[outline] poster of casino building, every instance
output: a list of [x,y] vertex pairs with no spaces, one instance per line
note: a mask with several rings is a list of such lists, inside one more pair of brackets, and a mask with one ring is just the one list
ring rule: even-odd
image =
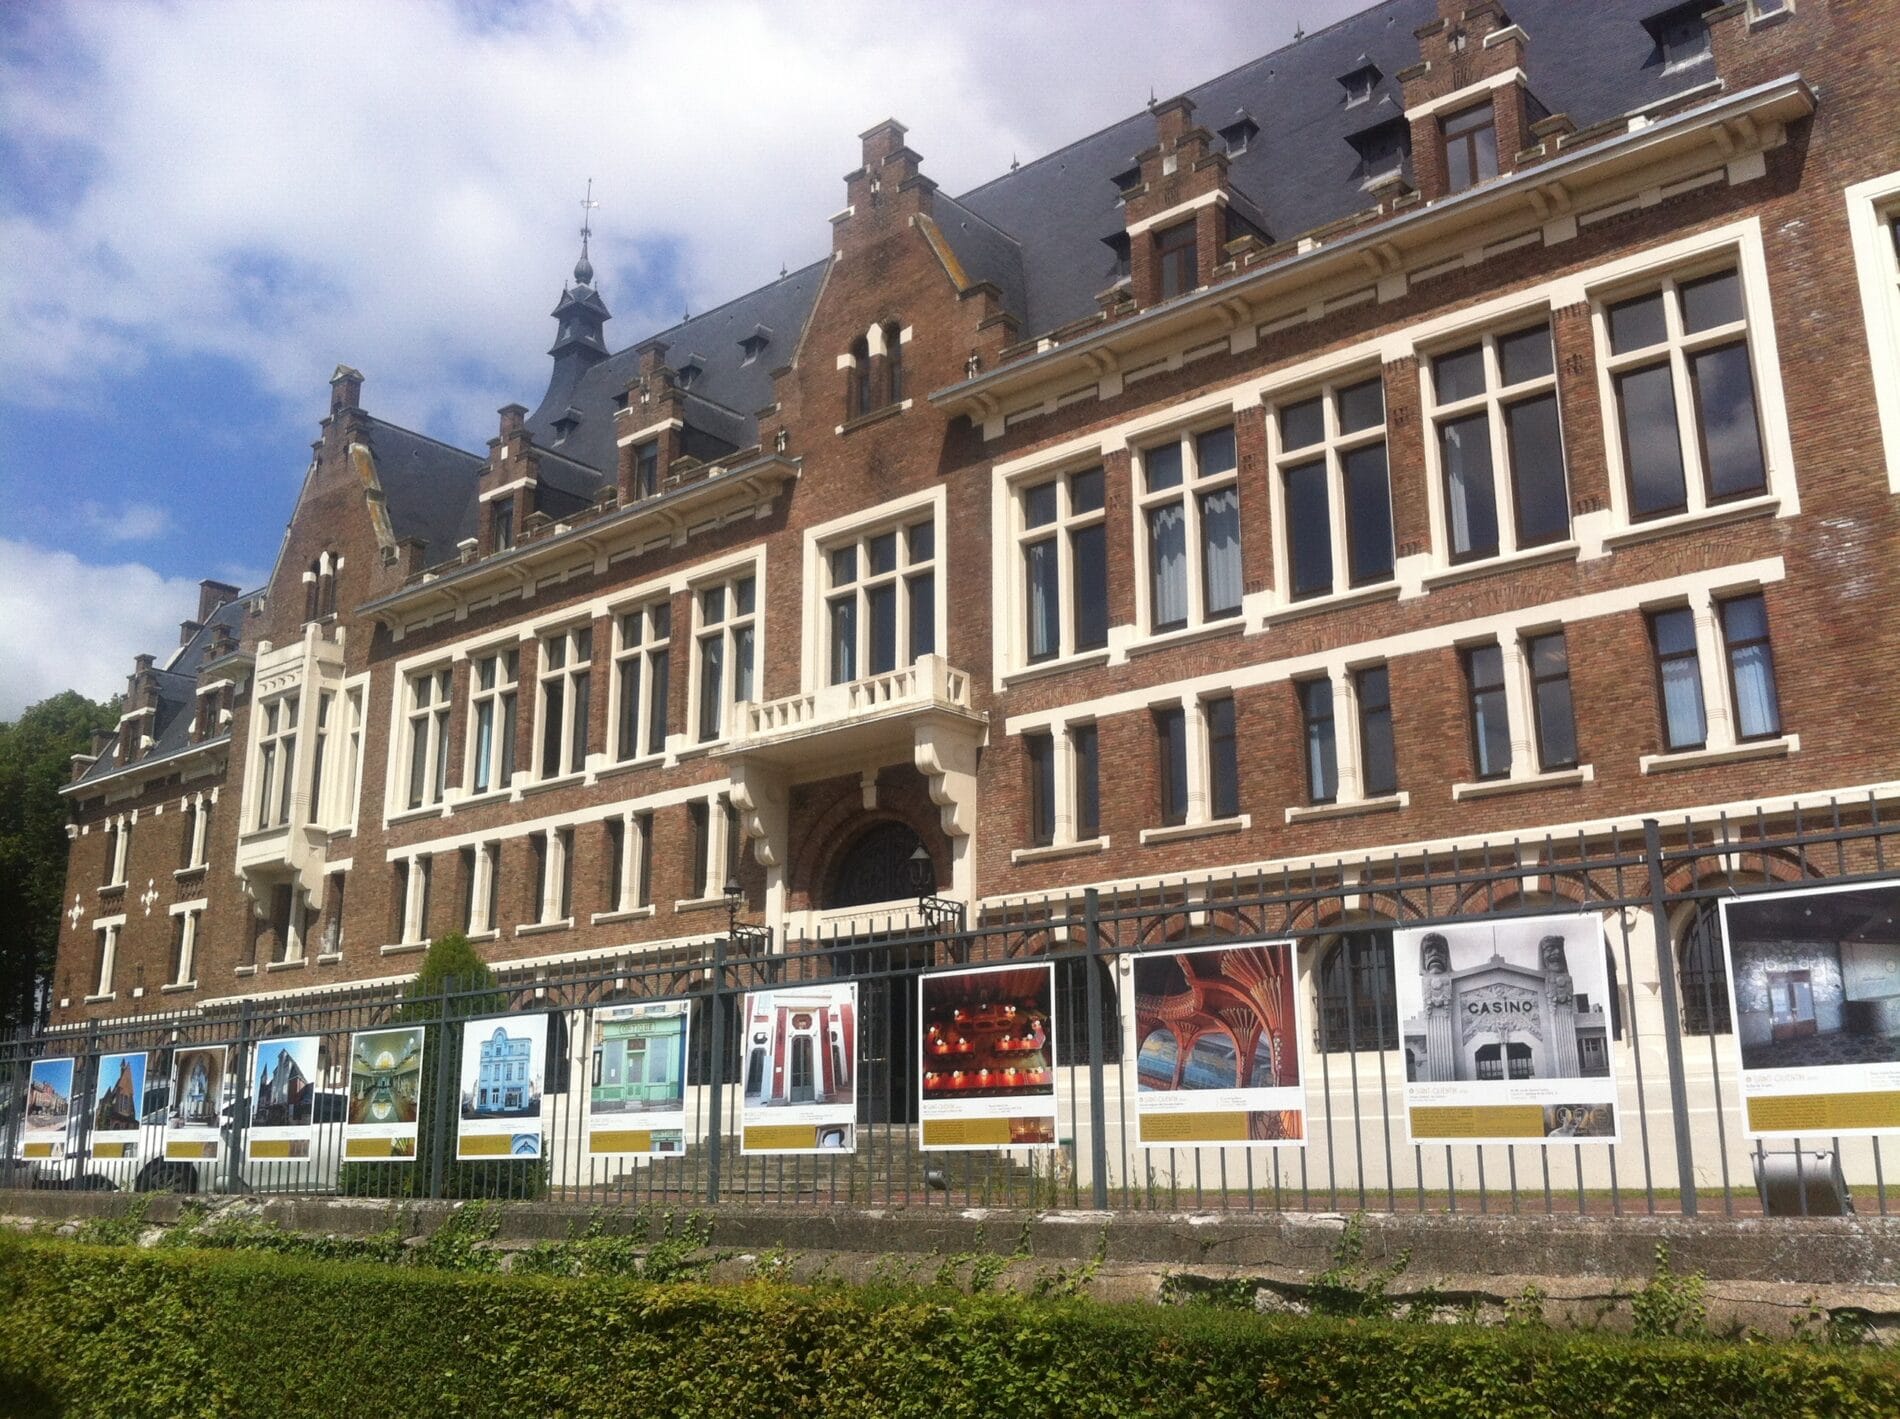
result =
[[1055,1147],[1057,1142],[1056,1054],[1053,1017],[1054,965],[1045,964],[986,967],[924,975],[920,979],[920,1099],[921,1147],[927,1151],[1004,1147]]
[[1605,945],[1600,920],[1587,914],[1484,920],[1394,931],[1396,998],[1406,1069],[1405,1095],[1410,1138],[1414,1143],[1533,1143],[1556,1140],[1615,1142],[1620,1124],[1611,1050],[1612,1018]]
[[741,1060],[744,1083],[741,1116],[742,1153],[796,1153],[855,1152],[857,1089],[857,983],[828,981],[745,995],[741,1031]]
[[343,1141],[343,1156],[354,1161],[401,1161],[415,1158],[426,1032],[420,1025],[354,1033],[351,1037]]
[[96,1160],[136,1160],[139,1156],[141,1119],[143,1114],[148,1062],[146,1052],[140,1051],[105,1055],[98,1062],[96,1097],[87,1144],[90,1157]]
[[541,1116],[547,1042],[547,1016],[535,1014],[467,1021],[464,1026],[461,1059],[457,1159],[540,1158],[543,1151]]
[[226,1046],[180,1048],[174,1051],[166,1122],[165,1157],[170,1160],[191,1161],[215,1161],[221,1156],[221,1130],[225,1084]]
[[1747,1138],[1871,1135],[1900,1127],[1900,881],[1817,888],[1723,899],[1721,909],[1735,1046],[1740,1056],[1740,1090]]
[[588,1153],[593,1154],[639,1154],[669,1157],[683,1153],[686,1122],[684,1097],[690,1015],[686,1001],[670,1001],[606,1007],[594,1013],[594,1036],[588,1094]]
[[1303,1144],[1305,1100],[1299,1061],[1298,986],[1291,943],[1277,942],[1144,953],[1134,958],[1132,976],[1136,1030],[1138,1143],[1147,1147]]
[[72,1058],[45,1058],[34,1061],[30,1067],[23,1125],[19,1147],[21,1158],[42,1161],[57,1161],[67,1157],[71,1141],[72,1103],[75,1062]]
[[248,1161],[310,1158],[314,1134],[314,1106],[318,1068],[319,1042],[317,1036],[268,1039],[254,1046],[248,1126],[245,1132],[245,1154]]

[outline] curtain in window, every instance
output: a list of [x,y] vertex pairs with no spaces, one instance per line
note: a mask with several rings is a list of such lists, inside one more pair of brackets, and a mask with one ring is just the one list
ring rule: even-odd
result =
[[1186,573],[1185,520],[1182,507],[1178,503],[1149,510],[1152,623],[1156,628],[1186,624],[1188,615]]
[[1229,487],[1201,497],[1204,590],[1206,614],[1211,618],[1239,610],[1242,592],[1237,488]]
[[1660,668],[1670,748],[1696,747],[1706,741],[1706,731],[1698,662],[1693,657],[1665,661]]
[[1490,452],[1488,416],[1481,415],[1452,422],[1441,428],[1441,446],[1446,475],[1447,513],[1453,556],[1489,555],[1497,551],[1497,524]]
[[1057,655],[1059,648],[1059,607],[1057,547],[1053,539],[1030,545],[1025,551],[1028,595],[1028,654],[1033,661]]
[[1779,728],[1778,701],[1768,646],[1764,643],[1736,648],[1731,656],[1738,722],[1737,733],[1742,738],[1762,737],[1776,733]]

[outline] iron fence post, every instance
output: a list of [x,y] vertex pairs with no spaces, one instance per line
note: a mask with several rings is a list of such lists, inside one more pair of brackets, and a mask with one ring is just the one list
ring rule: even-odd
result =
[[1681,1033],[1681,1014],[1669,920],[1667,892],[1663,867],[1663,853],[1658,819],[1643,819],[1644,849],[1663,1015],[1666,1061],[1674,1131],[1681,1210],[1686,1217],[1697,1213],[1697,1196]]
[[708,1106],[711,1118],[707,1139],[707,1203],[712,1206],[719,1201],[723,1122],[723,1075],[726,1046],[722,1002],[726,956],[730,932],[716,937],[713,944],[712,991],[709,1004],[710,1019],[708,1079]]
[[246,1054],[250,1038],[253,1004],[248,998],[240,1002],[237,1042],[233,1050],[234,1058],[227,1068],[236,1070],[236,1086],[231,1107],[230,1152],[226,1170],[226,1191],[234,1193],[242,1189],[242,1158],[248,1127],[248,1068]]
[[1096,1210],[1106,1210],[1109,1204],[1106,1137],[1106,1104],[1104,1090],[1104,1041],[1102,1026],[1103,991],[1100,978],[1099,899],[1097,888],[1088,888],[1085,893],[1084,908],[1087,1032],[1090,1060],[1090,1109],[1092,1204]]
[[446,1171],[446,1153],[453,1145],[455,1130],[450,1120],[460,1113],[455,1100],[460,1083],[452,1077],[451,1059],[459,1057],[452,1049],[450,1039],[451,1026],[449,1006],[455,981],[453,977],[444,977],[433,1013],[439,1033],[436,1067],[435,1102],[431,1123],[430,1162],[427,1197],[438,1200],[443,1194]]

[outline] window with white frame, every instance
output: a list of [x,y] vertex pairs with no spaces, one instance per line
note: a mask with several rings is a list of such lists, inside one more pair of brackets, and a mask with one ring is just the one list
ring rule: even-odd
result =
[[1240,816],[1236,712],[1233,697],[1191,698],[1156,706],[1151,711],[1156,739],[1161,828],[1188,827],[1234,819]]
[[1238,615],[1241,605],[1242,579],[1237,467],[1234,428],[1229,425],[1196,433],[1190,432],[1140,451],[1137,500],[1144,591],[1143,625],[1150,634],[1176,630]]
[[540,644],[537,776],[544,780],[584,770],[589,749],[588,734],[591,686],[592,625],[582,625],[547,635]]
[[618,613],[615,620],[615,742],[615,758],[622,762],[664,753],[666,741],[671,635],[671,601],[663,598],[644,606]]
[[1599,305],[1599,336],[1617,424],[1616,448],[1622,463],[1622,489],[1631,522],[1693,511],[1766,492],[1767,470],[1752,361],[1749,319],[1741,276],[1734,267],[1665,281],[1654,288]]
[[1294,690],[1300,708],[1308,805],[1317,807],[1386,798],[1397,793],[1397,773],[1388,666],[1377,664],[1350,668],[1341,666],[1324,675],[1294,682]]
[[110,820],[105,826],[106,844],[103,862],[102,888],[125,886],[128,867],[131,820],[123,814]]
[[823,548],[826,572],[825,612],[828,683],[837,684],[888,672],[936,651],[937,540],[934,516],[927,513],[920,518],[859,533]]
[[116,959],[123,922],[122,918],[95,926],[96,961],[97,969],[93,998],[112,996]]
[[255,829],[260,830],[282,826],[289,821],[295,782],[299,697],[295,692],[264,702],[258,709],[252,820]]
[[1782,733],[1781,715],[1764,597],[1758,592],[1728,597],[1716,603],[1727,671],[1727,682],[1734,711],[1734,732],[1738,742],[1771,739]]
[[1031,847],[1063,846],[1090,842],[1100,837],[1099,729],[1094,722],[1075,722],[1049,730],[1032,731],[1024,735],[1029,794],[1028,836]]
[[1571,530],[1550,327],[1544,322],[1484,338],[1432,357],[1426,386],[1434,436],[1429,447],[1438,460],[1437,499],[1440,510],[1440,544],[1451,562],[1478,560],[1563,540]]
[[309,806],[312,818],[321,825],[328,822],[324,792],[327,761],[333,742],[331,736],[331,721],[336,695],[330,691],[319,691],[312,727],[310,751],[311,771]]
[[168,983],[175,986],[187,986],[195,982],[196,950],[202,914],[202,907],[177,907],[172,910],[173,936]]
[[460,850],[463,878],[465,931],[472,936],[496,931],[499,905],[499,865],[500,843],[492,841],[469,845]]
[[1466,647],[1463,652],[1466,687],[1467,712],[1474,777],[1480,781],[1502,779],[1511,775],[1512,763],[1509,704],[1503,650],[1496,641]]
[[339,805],[332,821],[333,827],[354,829],[361,795],[363,764],[363,738],[367,688],[360,685],[346,689],[344,698],[345,730],[343,771],[339,777],[339,788],[346,797]]
[[1108,636],[1108,587],[1103,469],[1094,467],[1023,487],[1017,493],[1025,618],[1024,660],[1034,664],[1106,647]]
[[1324,676],[1297,682],[1295,686],[1301,712],[1308,803],[1316,806],[1334,803],[1338,792],[1338,745],[1335,721],[1335,699],[1332,681]]
[[410,674],[404,684],[404,730],[406,753],[404,804],[412,810],[440,802],[446,789],[451,673],[447,667]]
[[1278,406],[1275,425],[1281,596],[1286,602],[1314,598],[1388,582],[1394,574],[1394,554],[1382,379],[1376,374],[1369,378],[1330,386],[1319,392]]
[[181,858],[180,871],[188,871],[207,864],[209,818],[212,802],[206,793],[198,793],[186,797],[182,802],[185,819],[181,840]]
[[1873,376],[1875,396],[1885,452],[1889,491],[1900,494],[1900,170],[1848,186],[1845,196]]
[[569,921],[572,914],[573,830],[570,826],[529,835],[537,866],[537,923],[543,925],[554,925]]
[[1530,702],[1538,767],[1543,772],[1554,772],[1576,767],[1578,758],[1574,711],[1565,634],[1559,629],[1523,637],[1523,652],[1530,683]]
[[395,889],[394,893],[396,937],[399,944],[418,944],[426,941],[432,872],[432,859],[426,855],[417,855],[394,862]]
[[519,666],[519,649],[505,648],[474,656],[469,681],[469,742],[468,791],[473,795],[508,789],[515,771]]
[[1566,634],[1560,626],[1508,630],[1495,639],[1463,644],[1458,649],[1465,701],[1464,710],[1474,783],[1455,786],[1454,798],[1481,791],[1484,782],[1535,781],[1541,775],[1556,775],[1567,781],[1591,778],[1593,770],[1579,762]]
[[720,582],[695,588],[695,644],[693,686],[698,742],[717,740],[729,732],[731,707],[754,698],[756,620],[756,578],[750,571]]
[[1756,589],[1720,595],[1698,589],[1685,604],[1650,609],[1647,616],[1656,674],[1659,726],[1664,754],[1727,750],[1746,743],[1779,740],[1784,733],[1764,596]]
[[616,816],[605,820],[606,899],[609,913],[622,914],[637,911],[651,904],[652,840],[653,812],[643,811]]

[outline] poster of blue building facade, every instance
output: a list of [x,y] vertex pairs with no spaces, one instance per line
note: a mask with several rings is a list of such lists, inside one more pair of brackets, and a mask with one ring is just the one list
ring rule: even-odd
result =
[[686,1002],[674,1001],[607,1007],[596,1012],[588,1094],[588,1154],[678,1155],[683,1153],[686,1122],[684,1097],[690,1014]]
[[136,1160],[140,1154],[140,1125],[144,1113],[148,1060],[144,1051],[104,1055],[98,1063],[96,1098],[88,1141],[89,1155],[96,1160]]
[[166,1121],[165,1158],[178,1161],[216,1161],[221,1155],[221,1127],[225,1088],[226,1046],[180,1048],[174,1051]]
[[309,1158],[314,1134],[314,1107],[318,1066],[319,1042],[316,1036],[267,1039],[254,1046],[248,1129],[244,1135],[247,1161]]
[[343,1152],[352,1161],[402,1161],[416,1157],[425,1031],[418,1026],[355,1033],[351,1035]]
[[543,1150],[541,1115],[547,1043],[547,1016],[538,1014],[467,1021],[463,1027],[456,1159],[540,1158]]
[[19,1149],[21,1158],[44,1161],[57,1161],[67,1157],[71,1139],[73,1082],[75,1061],[68,1057],[35,1060],[30,1068],[25,1111]]

